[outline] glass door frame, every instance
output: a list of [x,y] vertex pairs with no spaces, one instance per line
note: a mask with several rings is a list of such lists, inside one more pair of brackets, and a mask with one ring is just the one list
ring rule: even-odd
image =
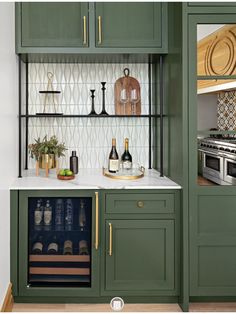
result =
[[[22,296],[60,296],[68,297],[89,296],[99,296],[99,285],[100,279],[99,277],[100,245],[98,245],[98,249],[95,249],[95,226],[96,228],[95,213],[96,199],[94,190],[29,190],[25,191],[20,191],[19,196],[19,271],[19,295]],[[28,197],[46,198],[55,197],[59,198],[64,197],[72,198],[75,197],[92,197],[92,217],[91,248],[91,287],[31,287],[28,283],[28,230]],[[100,214],[99,217],[99,222],[100,224]],[[100,225],[97,225],[100,229]]]
[[[197,103],[197,40],[197,24],[236,24],[235,19],[236,14],[209,14],[205,15],[199,14],[193,14],[188,17],[188,60],[188,121],[189,137],[188,146],[189,156],[189,185],[190,189],[201,191],[204,190],[208,190],[225,188],[225,186],[199,186],[197,182],[198,172],[198,147],[197,138],[198,134],[197,121],[198,112]],[[235,189],[235,186],[227,186],[227,189]],[[212,76],[209,76],[209,79],[212,78]],[[229,75],[224,77],[229,78]]]

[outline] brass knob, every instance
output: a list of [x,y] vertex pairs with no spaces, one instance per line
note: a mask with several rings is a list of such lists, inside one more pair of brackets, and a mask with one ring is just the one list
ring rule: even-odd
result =
[[143,208],[144,206],[144,202],[143,201],[139,201],[138,200],[137,205],[139,208]]

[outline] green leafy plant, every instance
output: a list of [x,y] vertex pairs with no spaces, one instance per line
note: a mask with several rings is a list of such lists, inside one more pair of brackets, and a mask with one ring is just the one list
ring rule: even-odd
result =
[[48,140],[46,135],[42,140],[39,138],[34,141],[36,142],[28,145],[29,151],[31,158],[36,158],[34,159],[39,160],[40,156],[44,154],[53,154],[57,157],[65,156],[64,152],[67,150],[64,143],[60,143],[55,135],[54,135],[49,139]]

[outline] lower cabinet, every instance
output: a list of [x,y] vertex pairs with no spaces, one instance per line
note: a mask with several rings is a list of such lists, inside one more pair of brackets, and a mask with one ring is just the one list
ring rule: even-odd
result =
[[192,203],[190,215],[190,295],[194,297],[213,296],[236,296],[236,212],[235,208],[236,200],[235,192],[222,193],[215,189],[207,190],[192,197]]
[[174,275],[175,271],[174,244],[174,220],[129,220],[106,220],[106,246],[108,250],[106,253],[106,270],[105,289],[118,292],[127,291],[139,292],[143,295],[158,294],[174,289],[175,285],[175,279]]
[[23,190],[21,191],[11,191],[11,281],[13,285],[13,295],[16,302],[47,302],[48,300],[65,302],[69,299],[74,302],[90,302],[109,300],[114,296],[131,297],[138,297],[135,302],[151,299],[147,297],[166,297],[170,301],[176,301],[179,294],[179,191],[163,190],[159,191],[147,190],[124,191],[116,190],[107,191],[79,190]]

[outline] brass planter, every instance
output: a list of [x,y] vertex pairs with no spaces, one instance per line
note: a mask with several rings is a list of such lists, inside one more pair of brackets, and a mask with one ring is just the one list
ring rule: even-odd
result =
[[39,168],[44,169],[46,169],[46,164],[48,161],[48,169],[51,169],[56,168],[56,159],[54,154],[42,154],[39,159]]

